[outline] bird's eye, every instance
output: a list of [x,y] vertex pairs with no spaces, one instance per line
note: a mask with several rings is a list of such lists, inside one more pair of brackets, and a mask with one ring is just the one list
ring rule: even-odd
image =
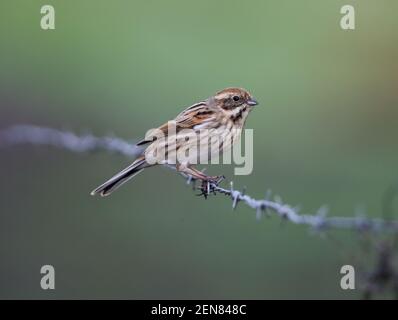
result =
[[240,99],[240,97],[235,95],[234,97],[233,95],[233,100],[235,101],[239,101]]

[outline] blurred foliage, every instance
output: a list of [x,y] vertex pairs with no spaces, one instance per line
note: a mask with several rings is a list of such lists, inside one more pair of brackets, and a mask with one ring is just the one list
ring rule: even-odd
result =
[[[371,216],[380,216],[382,193],[397,177],[398,97],[396,87],[398,80],[398,38],[397,1],[346,0],[262,1],[106,1],[48,0],[56,9],[56,31],[40,30],[40,8],[43,2],[35,0],[2,0],[0,4],[0,128],[17,123],[29,123],[82,132],[91,131],[97,135],[113,134],[134,140],[143,136],[147,130],[175,116],[185,107],[227,86],[241,86],[249,89],[261,104],[248,119],[247,127],[254,128],[255,146],[254,174],[235,178],[231,166],[213,166],[208,172],[224,174],[238,186],[246,185],[253,196],[261,197],[269,187],[291,204],[300,204],[305,212],[312,212],[325,203],[331,206],[331,215],[353,215],[355,205],[362,204]],[[48,148],[18,147],[1,151],[0,222],[0,298],[235,298],[250,299],[273,298],[359,298],[360,293],[340,290],[340,267],[344,264],[356,264],[351,252],[358,250],[355,235],[344,232],[333,233],[334,241],[311,235],[305,227],[283,225],[275,218],[256,221],[253,212],[241,205],[234,213],[221,197],[204,200],[194,194],[175,173],[161,168],[146,171],[108,199],[90,198],[89,191],[128,163],[130,159],[104,154],[82,156]],[[356,31],[342,31],[339,26],[340,6],[351,3],[356,9]],[[40,290],[40,266],[51,263],[56,269],[56,291],[50,292]]]

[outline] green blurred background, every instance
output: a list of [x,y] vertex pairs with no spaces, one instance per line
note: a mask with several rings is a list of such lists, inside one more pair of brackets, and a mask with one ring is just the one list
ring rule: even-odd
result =
[[[174,117],[185,107],[229,85],[248,88],[261,104],[249,117],[246,127],[254,129],[254,170],[253,175],[234,177],[232,166],[213,166],[207,172],[225,174],[239,188],[247,185],[250,195],[261,198],[269,188],[291,204],[300,204],[304,212],[312,213],[325,203],[331,207],[330,215],[354,216],[357,204],[366,207],[368,215],[380,216],[381,195],[391,183],[397,180],[398,138],[398,34],[398,1],[347,0],[259,1],[42,1],[2,0],[0,4],[0,129],[20,122],[100,135],[113,134],[133,141],[142,137],[146,130]],[[0,298],[54,298],[193,299],[336,298],[351,299],[361,297],[358,291],[347,292],[340,289],[340,267],[347,263],[365,269],[371,265],[358,247],[356,234],[335,231],[327,238],[314,235],[305,227],[282,223],[276,216],[256,221],[254,212],[243,205],[232,211],[229,200],[221,196],[202,200],[174,172],[161,168],[149,169],[108,198],[89,197],[89,191],[129,163],[129,159],[105,153],[81,154],[39,146],[18,146],[1,150],[0,221]],[[356,31],[343,31],[340,27],[340,7],[346,4],[354,5],[356,12]],[[56,30],[40,30],[40,7],[44,4],[54,5],[56,14]],[[40,266],[52,264],[56,271],[56,289],[45,291],[40,288]]]

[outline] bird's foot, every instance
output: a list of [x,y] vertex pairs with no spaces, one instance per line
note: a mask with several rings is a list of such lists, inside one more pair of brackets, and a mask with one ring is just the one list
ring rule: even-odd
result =
[[200,194],[199,192],[198,196],[204,196],[205,199],[208,199],[207,198],[210,193],[214,193],[215,195],[215,189],[225,178],[226,177],[222,175],[220,176],[210,176],[205,179],[202,180],[202,183],[200,187],[199,186]]

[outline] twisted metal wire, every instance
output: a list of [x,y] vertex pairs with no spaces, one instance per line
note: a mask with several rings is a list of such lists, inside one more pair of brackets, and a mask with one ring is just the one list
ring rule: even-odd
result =
[[[398,221],[393,220],[389,221],[384,219],[376,218],[367,218],[363,215],[351,217],[327,217],[328,207],[321,207],[316,214],[300,214],[298,209],[282,201],[280,197],[275,197],[271,200],[269,191],[264,199],[256,199],[247,194],[245,190],[241,191],[234,189],[232,181],[229,188],[223,188],[217,183],[209,183],[203,193],[206,197],[211,194],[222,194],[230,197],[234,210],[240,201],[256,211],[256,215],[259,220],[265,214],[269,214],[273,212],[285,220],[297,225],[307,225],[316,230],[335,229],[348,229],[373,232],[398,231]],[[143,150],[128,141],[115,137],[97,137],[90,134],[78,135],[69,131],[63,131],[44,127],[29,125],[17,125],[4,130],[0,134],[0,148],[21,144],[47,145],[69,150],[75,152],[90,152],[103,150],[131,157],[137,156]],[[194,182],[193,177],[186,177],[189,184]]]

